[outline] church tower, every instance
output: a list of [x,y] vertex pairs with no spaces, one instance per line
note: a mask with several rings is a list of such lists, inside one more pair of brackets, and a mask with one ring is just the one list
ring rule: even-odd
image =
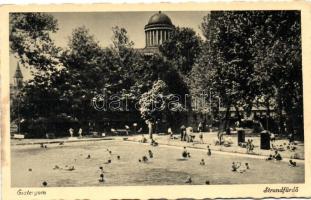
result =
[[14,79],[14,86],[18,88],[21,88],[23,84],[23,77],[20,67],[19,63],[17,63],[17,68],[15,72]]

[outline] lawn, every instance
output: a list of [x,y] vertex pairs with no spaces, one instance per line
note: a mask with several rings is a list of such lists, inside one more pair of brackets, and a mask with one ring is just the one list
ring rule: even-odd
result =
[[[299,163],[297,167],[289,167],[286,162],[268,161],[256,158],[251,158],[240,156],[219,154],[215,152],[209,157],[204,150],[187,148],[191,155],[191,159],[180,161],[182,147],[171,147],[163,146],[153,147],[149,145],[123,141],[110,141],[96,141],[69,143],[65,143],[64,145],[50,144],[45,148],[40,148],[40,145],[12,145],[11,151],[12,171],[12,187],[38,187],[42,186],[42,182],[46,181],[50,187],[78,186],[115,186],[138,185],[183,185],[189,175],[192,180],[191,184],[202,185],[208,180],[211,184],[234,184],[303,183],[304,181],[304,163]],[[243,173],[235,172],[231,172],[231,165],[232,161],[245,163],[249,163],[250,169]],[[141,157],[148,154],[149,148],[153,152],[154,158],[145,163],[137,162]],[[99,168],[101,165],[104,169],[105,183],[99,182],[101,170]],[[67,164],[67,168],[74,165],[75,170],[71,171],[65,170]],[[206,163],[204,166],[198,165],[203,157]],[[111,164],[104,164],[110,159],[111,159]],[[53,169],[57,165],[62,169]],[[112,152],[111,156],[106,148]],[[89,154],[91,159],[86,159]],[[119,154],[120,160],[116,159]]]

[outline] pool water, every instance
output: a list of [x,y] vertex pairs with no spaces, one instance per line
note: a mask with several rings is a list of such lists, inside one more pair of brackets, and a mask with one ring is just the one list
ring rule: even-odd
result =
[[[11,149],[12,175],[12,187],[38,187],[42,186],[42,182],[46,181],[50,187],[82,186],[118,186],[141,185],[184,185],[189,176],[192,180],[191,184],[198,185],[203,185],[207,180],[212,184],[261,184],[284,183],[304,183],[304,164],[299,162],[297,167],[289,167],[286,162],[268,161],[261,159],[244,157],[236,155],[225,155],[212,152],[212,156],[207,156],[207,151],[187,148],[192,157],[187,160],[181,160],[182,148],[178,147],[173,148],[165,146],[154,147],[149,145],[124,141],[93,141],[91,142],[64,143],[64,145],[52,144],[48,145],[48,148],[40,148],[40,145],[25,145],[21,146],[13,145]],[[232,162],[249,163],[250,169],[243,173],[235,172],[231,171]],[[148,150],[152,150],[154,157],[145,163],[137,161],[145,155],[148,156]],[[104,183],[99,181],[101,172],[100,165],[104,170]],[[69,171],[64,169],[74,165],[75,170]],[[205,165],[200,165],[201,158],[205,160]],[[56,165],[63,169],[53,169]],[[111,164],[106,164],[109,159],[111,160]],[[86,159],[89,154],[91,159]],[[116,158],[120,155],[120,161]]]

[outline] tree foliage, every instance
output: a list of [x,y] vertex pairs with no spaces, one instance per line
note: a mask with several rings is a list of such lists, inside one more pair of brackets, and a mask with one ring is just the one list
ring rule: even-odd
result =
[[167,85],[164,81],[160,80],[159,80],[155,82],[150,90],[142,94],[142,95],[139,101],[140,108],[140,112],[143,119],[153,122],[154,122],[158,119],[164,117],[161,115],[166,115],[172,113],[170,112],[175,112],[182,111],[183,109],[182,104],[181,106],[180,102],[174,101],[174,94],[170,93]]
[[197,35],[193,29],[185,27],[177,27],[169,34],[169,39],[164,42],[160,47],[161,52],[166,58],[172,62],[172,64],[176,69],[178,71],[185,75],[189,74],[195,61],[199,54],[201,50],[201,38]]
[[59,59],[60,48],[56,47],[53,41],[50,36],[51,33],[55,33],[58,29],[57,20],[52,17],[51,15],[43,13],[11,13],[10,16],[10,47],[11,51],[17,55],[21,63],[26,67],[31,67],[31,69],[36,69],[40,71],[48,72],[52,68],[59,64]]
[[203,33],[206,38],[201,56],[198,60],[192,72],[193,77],[192,84],[192,88],[198,87],[202,89],[211,88],[220,96],[228,109],[232,106],[238,107],[243,106],[246,112],[250,112],[253,105],[259,99],[264,101],[269,108],[269,102],[276,102],[276,108],[281,116],[283,110],[287,111],[287,118],[297,122],[292,114],[298,111],[296,118],[302,115],[302,110],[298,107],[302,105],[301,49],[300,28],[300,13],[293,11],[218,11],[211,13],[203,19],[202,28]]

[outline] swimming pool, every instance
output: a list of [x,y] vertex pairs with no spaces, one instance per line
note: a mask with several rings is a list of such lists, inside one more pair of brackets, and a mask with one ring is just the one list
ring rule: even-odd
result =
[[[304,162],[298,163],[298,166],[293,168],[288,166],[287,162],[266,161],[262,159],[252,158],[236,155],[226,155],[215,152],[212,152],[212,156],[207,156],[206,150],[195,149],[187,148],[192,157],[187,160],[181,160],[182,147],[154,146],[126,141],[121,141],[111,140],[109,141],[90,141],[71,143],[65,143],[64,145],[54,144],[49,144],[47,149],[42,148],[38,145],[12,145],[11,150],[11,166],[12,187],[41,187],[44,180],[52,187],[81,186],[118,186],[141,185],[184,185],[187,178],[191,177],[193,185],[203,185],[207,180],[212,184],[256,184],[289,183],[304,183]],[[235,172],[230,171],[232,162],[249,163],[250,169],[243,173]],[[148,149],[153,152],[154,157],[145,163],[137,162],[144,155],[148,156]],[[99,182],[101,171],[99,166],[103,166],[105,182]],[[71,171],[63,169],[72,166],[76,169]],[[201,158],[205,160],[205,165],[200,165]],[[62,169],[53,169],[56,165]],[[111,164],[104,164],[110,159]],[[86,159],[89,154],[91,159]],[[121,159],[116,159],[118,155]]]

